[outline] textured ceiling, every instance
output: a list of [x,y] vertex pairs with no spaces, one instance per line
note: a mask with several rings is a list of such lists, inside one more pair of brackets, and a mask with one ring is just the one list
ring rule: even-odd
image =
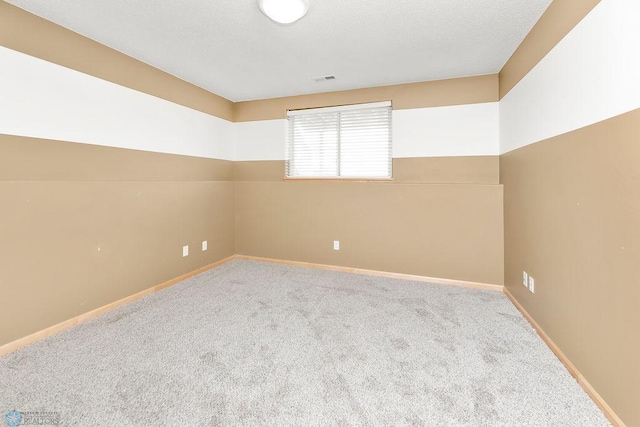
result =
[[[13,4],[231,100],[239,101],[495,73],[499,71],[548,6],[552,0],[312,0],[308,15],[294,25],[286,27],[276,25],[260,13],[256,0],[54,0],[8,0]],[[335,81],[314,82],[313,77],[335,75]]]

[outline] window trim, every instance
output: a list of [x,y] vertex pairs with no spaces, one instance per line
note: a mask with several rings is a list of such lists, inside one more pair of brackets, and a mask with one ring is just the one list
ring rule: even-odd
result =
[[313,177],[288,177],[284,176],[283,181],[299,182],[310,181],[316,182],[320,181],[335,182],[359,182],[363,183],[370,182],[393,182],[395,181],[393,177],[379,177],[370,178],[362,177]]

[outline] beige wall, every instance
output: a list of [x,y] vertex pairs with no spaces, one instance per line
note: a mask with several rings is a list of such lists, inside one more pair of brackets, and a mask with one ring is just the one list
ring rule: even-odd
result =
[[223,98],[92,40],[0,0],[0,45],[59,65],[133,89],[228,120],[232,120],[233,103]]
[[[497,156],[473,158],[394,159],[394,174],[403,177],[393,182],[373,182],[283,181],[283,162],[234,162],[234,169],[237,186],[237,250],[239,254],[352,267],[494,284],[503,284],[502,188],[498,183],[498,160]],[[333,240],[340,240],[341,251],[332,251]],[[435,167],[429,172],[428,165],[446,165],[446,170]]]
[[[640,425],[640,410],[638,406],[640,371],[634,361],[640,345],[640,335],[633,333],[633,325],[640,324],[636,305],[640,298],[632,283],[640,253],[635,244],[639,239],[637,221],[640,205],[633,189],[638,186],[640,177],[636,171],[640,153],[638,146],[638,110],[610,119],[624,110],[619,105],[632,105],[634,92],[607,91],[610,81],[592,77],[600,71],[588,69],[574,77],[559,72],[552,83],[541,78],[534,67],[588,13],[598,6],[586,27],[571,39],[572,50],[561,50],[565,56],[547,56],[553,61],[577,61],[595,37],[612,37],[608,42],[626,44],[628,40],[618,40],[601,22],[605,13],[615,11],[616,3],[582,2],[561,2],[556,0],[500,73],[500,95],[510,94],[501,101],[501,106],[520,89],[511,90],[522,79],[533,79],[542,99],[548,104],[554,96],[544,86],[558,86],[560,81],[569,86],[563,98],[552,100],[573,115],[554,118],[560,130],[567,119],[579,122],[588,113],[591,120],[582,129],[557,132],[563,134],[541,141],[525,141],[533,136],[531,123],[519,128],[530,132],[521,141],[533,143],[500,156],[500,171],[505,193],[505,284],[516,298],[533,317],[613,410],[628,425]],[[523,270],[536,279],[536,294],[531,294],[521,284]],[[567,95],[588,80],[598,96],[582,97],[584,90]],[[620,69],[620,81],[625,81],[628,70]],[[611,56],[613,63],[633,65]],[[575,99],[582,99],[580,108],[567,108],[576,105]],[[603,58],[599,67],[609,69]],[[509,117],[501,111],[502,124]]]
[[[7,303],[0,312],[0,345],[4,344],[196,269],[235,253],[235,191],[230,162],[46,140],[0,135],[0,198],[4,206],[0,230],[3,243],[0,247],[0,294]],[[182,258],[182,245],[190,245],[190,256]],[[201,252],[201,240],[208,240],[208,251]]]
[[[462,156],[458,157],[429,157],[397,158],[393,159],[393,183],[416,184],[499,184],[499,156]],[[285,161],[277,160],[273,161],[239,161],[233,162],[233,175],[235,181],[283,181],[285,172]]]
[[[636,357],[640,350],[640,335],[636,332],[640,321],[640,292],[635,284],[640,257],[640,227],[639,169],[640,161],[640,109],[595,123],[600,113],[592,114],[591,124],[514,150],[500,156],[500,181],[504,187],[505,286],[557,345],[624,423],[629,426],[640,425],[640,372]],[[500,73],[500,94],[512,96],[511,90],[596,6],[606,6],[597,0],[555,0]],[[572,93],[590,108],[574,112],[573,120],[593,108],[597,111],[606,111],[616,104],[617,98],[609,98],[606,102],[594,96],[605,96],[609,81],[595,79],[593,95],[581,99],[582,93]],[[535,278],[537,291],[533,295],[521,284],[523,270]],[[575,104],[566,99],[570,90],[554,101],[562,106]],[[567,61],[576,52],[563,51],[567,57],[553,59]],[[537,75],[538,89],[544,93],[544,82]],[[590,42],[604,34],[592,31]],[[501,126],[508,116],[501,111]],[[621,42],[612,37],[609,43]],[[554,97],[545,92],[546,100]],[[613,94],[622,100],[623,94]],[[563,76],[564,82],[573,79]]]
[[[640,241],[639,154],[639,110],[499,156],[394,159],[394,183],[284,182],[282,161],[230,162],[2,135],[0,139],[0,197],[6,205],[0,227],[1,296],[19,303],[4,305],[0,313],[0,345],[236,253],[498,284],[504,284],[628,425],[640,425],[638,351],[638,288],[633,285],[640,253],[636,242]],[[599,1],[556,0],[498,75],[239,103],[235,104],[72,32],[0,1],[0,45],[228,120],[243,121],[285,118],[285,110],[392,99],[395,109],[493,102],[506,95]],[[536,277],[537,293],[532,296],[520,283],[523,269]],[[181,247],[188,243],[191,255],[182,259]],[[200,241],[209,240],[209,251],[200,252]],[[332,240],[341,240],[341,251],[332,251]]]
[[[231,162],[59,141],[2,135],[0,139],[0,196],[12,206],[0,228],[5,242],[0,252],[3,274],[0,292],[23,302],[1,313],[0,345],[198,268],[236,252],[236,231],[241,254],[318,262],[496,284],[502,284],[502,200],[497,156],[479,157],[393,159],[396,179],[393,183],[283,182],[283,162]],[[392,99],[395,109],[401,109],[494,102],[498,99],[498,75],[494,75],[241,103],[232,103],[77,34],[6,3],[0,1],[0,45],[93,76],[229,120],[246,121],[284,117],[286,109]],[[297,206],[301,197],[319,201],[321,208],[311,213],[286,209]],[[337,238],[342,240],[343,250],[337,254],[320,246]],[[293,233],[285,227],[289,224],[309,225],[309,229]],[[202,253],[199,249],[201,240],[209,240],[209,251]],[[189,244],[191,256],[182,259],[181,247]],[[276,205],[281,211],[268,210]],[[360,218],[360,227],[352,226]]]
[[286,118],[286,111],[290,110],[382,101],[392,101],[393,110],[459,105],[492,102],[498,101],[499,97],[498,88],[498,74],[405,84],[316,94],[286,97],[234,103],[234,121],[239,122],[262,120],[281,119]]
[[393,174],[395,183],[448,184],[499,184],[499,156],[460,156],[458,157],[429,157],[397,158],[393,159]]
[[[4,207],[0,230],[0,295],[3,301],[15,301],[0,312],[0,346],[224,258],[235,253],[235,187],[231,162],[219,160],[106,147],[65,141],[55,141],[0,134],[0,197]],[[0,46],[38,58],[227,120],[232,120],[232,102],[0,0]],[[139,141],[119,140],[112,143],[137,146]],[[182,258],[182,245],[190,245],[190,256]],[[202,240],[208,240],[208,251],[201,252]],[[34,130],[42,124],[34,120]],[[217,145],[230,141],[211,141]],[[146,133],[153,136],[153,128]]]
[[[640,309],[640,287],[636,286],[640,262],[640,198],[638,190],[640,186],[640,109],[630,113],[548,140],[524,147],[501,156],[501,178],[504,186],[505,224],[505,285],[623,420],[630,426],[640,425],[638,398],[640,394],[640,372],[637,362],[640,351]],[[523,269],[536,279],[536,294],[529,293],[521,283]]]
[[540,60],[583,19],[601,0],[554,0],[518,48],[512,55],[499,73],[499,98],[503,98],[516,84],[527,75]]
[[0,0],[0,45],[69,68],[146,93],[231,121],[246,121],[285,118],[287,109],[307,108],[388,100],[393,100],[394,109],[402,109],[489,102],[498,101],[498,74],[464,78],[388,86],[236,103],[230,101],[67,29]]
[[[237,182],[237,249],[239,254],[352,267],[494,284],[503,284],[502,189],[499,183],[499,156],[461,156],[393,158],[393,182],[369,182],[284,180],[284,161],[234,161],[234,178]],[[498,98],[498,75],[474,77],[244,102],[234,104],[234,119],[239,122],[286,118],[286,110],[390,100],[395,110],[496,102]],[[429,144],[417,131],[414,136],[416,145]],[[332,251],[332,240],[341,240],[341,251]]]

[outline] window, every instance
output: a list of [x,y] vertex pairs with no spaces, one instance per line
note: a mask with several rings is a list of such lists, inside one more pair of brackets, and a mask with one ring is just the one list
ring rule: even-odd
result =
[[391,178],[392,169],[391,148],[391,102],[386,102],[302,110],[293,110],[288,112],[286,176],[292,178],[345,178],[378,179]]

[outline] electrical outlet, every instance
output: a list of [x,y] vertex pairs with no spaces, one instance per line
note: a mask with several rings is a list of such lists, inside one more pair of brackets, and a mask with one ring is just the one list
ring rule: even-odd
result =
[[336,251],[340,250],[340,242],[336,240],[333,243],[333,249]]
[[528,273],[525,271],[523,271],[522,282],[525,287],[528,287]]
[[528,286],[529,290],[531,293],[535,293],[535,281],[533,277],[531,276],[529,276],[528,281]]
[[183,246],[183,251],[182,249],[183,257],[187,257],[189,253],[189,246],[187,245],[188,246]]
[[205,241],[202,241],[202,251],[207,251],[208,247],[208,243],[205,239]]

